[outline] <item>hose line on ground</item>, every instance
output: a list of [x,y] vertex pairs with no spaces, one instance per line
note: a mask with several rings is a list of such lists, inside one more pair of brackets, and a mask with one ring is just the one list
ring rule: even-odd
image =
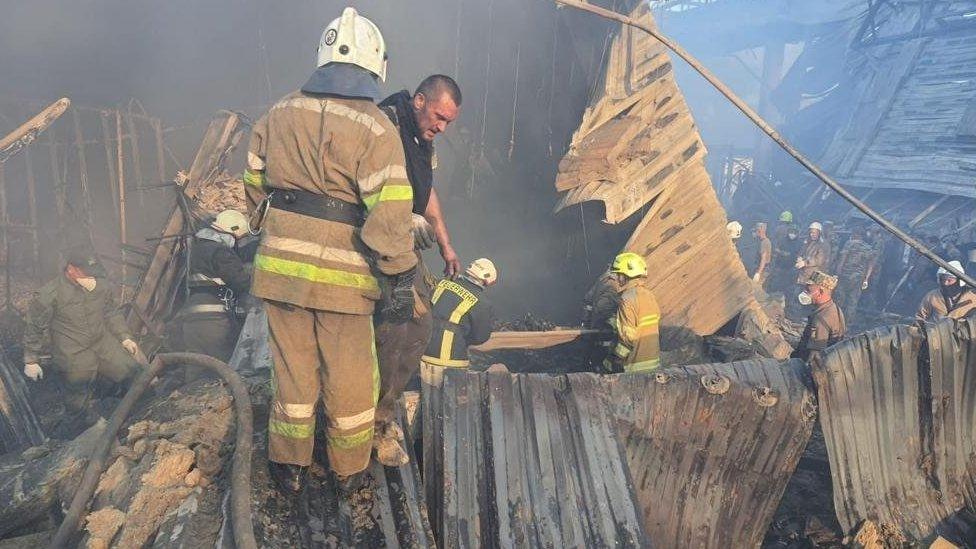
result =
[[253,437],[252,411],[247,388],[237,373],[223,362],[205,355],[190,353],[168,353],[157,355],[150,365],[132,384],[129,390],[111,416],[106,430],[95,446],[81,482],[75,494],[70,507],[49,546],[57,548],[67,547],[69,542],[77,532],[96,488],[100,477],[107,465],[109,454],[120,428],[153,379],[167,367],[175,365],[186,365],[206,368],[219,375],[226,383],[232,395],[236,418],[236,442],[232,460],[231,483],[231,508],[234,542],[238,549],[257,549],[252,526],[250,494],[252,441]]

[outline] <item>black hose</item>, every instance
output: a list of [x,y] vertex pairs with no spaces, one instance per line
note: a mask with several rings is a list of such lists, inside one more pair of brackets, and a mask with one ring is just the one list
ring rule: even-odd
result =
[[112,414],[105,432],[98,441],[70,507],[50,544],[54,548],[67,547],[70,539],[77,533],[100,477],[106,467],[109,454],[119,430],[134,406],[157,375],[166,368],[173,365],[188,365],[206,368],[220,375],[226,383],[233,397],[237,428],[231,475],[231,511],[235,546],[240,549],[257,549],[252,526],[250,493],[252,441],[253,437],[252,412],[248,390],[238,374],[223,362],[205,355],[190,353],[167,353],[157,355],[149,366],[132,384],[128,392]]

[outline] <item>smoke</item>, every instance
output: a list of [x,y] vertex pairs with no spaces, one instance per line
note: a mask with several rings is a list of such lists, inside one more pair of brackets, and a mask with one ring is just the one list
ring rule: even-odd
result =
[[[553,217],[550,210],[558,198],[552,185],[558,165],[601,70],[600,61],[610,26],[594,17],[557,11],[551,3],[519,0],[420,0],[412,2],[367,1],[349,2],[379,25],[387,41],[390,57],[385,93],[412,88],[429,73],[446,73],[458,79],[465,97],[460,118],[436,143],[440,166],[435,176],[456,250],[466,262],[485,255],[494,259],[502,274],[492,296],[502,317],[530,311],[566,322],[574,319],[582,293],[602,269],[622,237],[600,235],[598,210],[576,210]],[[314,68],[315,52],[321,30],[347,3],[335,1],[209,0],[172,0],[164,2],[109,0],[68,1],[38,0],[7,4],[0,20],[0,97],[43,102],[67,95],[78,105],[112,108],[135,98],[174,131],[167,132],[167,143],[187,166],[208,120],[217,109],[233,109],[258,117],[273,100],[301,86]],[[435,273],[443,266],[436,253],[427,260]],[[579,237],[587,222],[591,243]],[[16,122],[0,119],[0,130]]]

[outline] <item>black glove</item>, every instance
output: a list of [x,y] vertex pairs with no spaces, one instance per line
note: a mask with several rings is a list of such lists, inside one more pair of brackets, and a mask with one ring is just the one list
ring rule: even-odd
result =
[[400,323],[406,322],[412,318],[414,309],[414,293],[413,289],[416,272],[416,267],[406,272],[387,278],[381,311],[381,315],[384,320],[389,322]]

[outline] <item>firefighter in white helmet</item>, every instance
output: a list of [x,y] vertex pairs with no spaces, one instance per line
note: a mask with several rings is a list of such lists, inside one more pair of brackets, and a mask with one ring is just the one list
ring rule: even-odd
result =
[[796,284],[805,285],[815,271],[827,271],[830,254],[829,245],[823,240],[823,225],[818,222],[812,222],[808,228],[808,237],[804,243],[799,255],[796,260],[795,265],[797,271]]
[[373,313],[377,307],[385,320],[407,321],[413,313],[416,257],[411,229],[412,191],[407,176],[402,146],[396,128],[374,102],[379,95],[378,82],[386,77],[386,45],[377,26],[349,7],[323,31],[318,50],[317,69],[301,89],[282,98],[253,127],[244,178],[255,226],[263,235],[254,262],[252,293],[265,301],[276,380],[269,421],[269,455],[271,477],[286,494],[303,490],[305,474],[312,461],[317,400],[324,400],[328,461],[342,492],[356,491],[371,457],[379,374],[374,346]]
[[[941,266],[937,272],[938,288],[930,291],[923,297],[916,314],[916,319],[920,321],[933,321],[943,318],[959,319],[976,314],[976,292],[955,274]],[[950,261],[949,264],[961,273],[966,274],[961,263],[957,261]]]
[[[233,352],[241,327],[240,319],[237,314],[238,304],[243,304],[250,288],[251,278],[243,260],[238,254],[237,241],[248,234],[248,219],[241,211],[229,209],[220,212],[209,226],[202,228],[195,233],[190,244],[190,268],[186,283],[187,297],[178,315],[183,349],[189,352],[205,354],[226,362]],[[186,382],[192,382],[205,372],[199,368],[187,367]]]
[[[457,281],[446,277],[437,283],[432,296],[433,333],[421,361],[421,402],[424,409],[423,418],[436,418],[440,413],[438,388],[442,383],[445,369],[466,369],[469,365],[468,346],[486,342],[490,337],[494,321],[494,315],[491,307],[484,297],[484,291],[498,281],[498,272],[493,262],[485,257],[471,262]],[[432,474],[443,460],[437,449],[442,447],[438,427],[431,422],[424,425],[424,472]],[[388,438],[384,438],[382,447],[377,447],[377,456],[398,451]],[[383,456],[388,460],[394,456]]]

